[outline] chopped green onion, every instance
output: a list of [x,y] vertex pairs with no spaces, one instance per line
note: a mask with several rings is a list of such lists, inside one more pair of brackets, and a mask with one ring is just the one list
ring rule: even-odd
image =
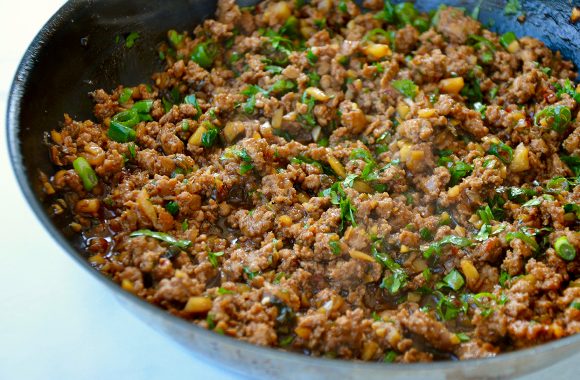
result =
[[165,209],[172,215],[174,216],[178,214],[179,212],[179,207],[178,203],[174,201],[170,201],[165,205]]
[[318,56],[311,51],[313,50],[308,50],[306,56],[306,57],[308,61],[311,65],[315,65],[318,60]]
[[394,9],[394,13],[400,23],[405,25],[412,24],[414,20],[419,16],[418,12],[415,8],[414,4],[409,2],[406,2],[395,5]]
[[456,161],[452,166],[448,168],[451,176],[450,185],[451,186],[457,185],[460,181],[460,180],[468,175],[473,171],[473,165],[468,164],[462,161]]
[[138,112],[133,109],[122,111],[122,112],[118,113],[111,118],[111,121],[116,122],[126,127],[131,128],[138,124],[140,120]]
[[395,361],[397,356],[397,354],[395,351],[389,350],[385,355],[383,359],[383,362],[387,363],[391,363]]
[[519,239],[521,240],[528,245],[535,251],[537,252],[540,248],[537,242],[533,236],[523,230],[522,230],[514,232],[510,232],[506,234],[506,242],[510,243],[511,241],[515,239]]
[[208,41],[201,43],[199,43],[195,46],[191,55],[191,59],[202,67],[206,69],[211,68],[212,64],[218,53],[217,48],[213,41]]
[[436,289],[440,289],[443,287],[448,287],[454,290],[454,291],[458,291],[465,283],[464,279],[460,273],[454,268],[451,272],[444,277],[442,282],[441,282],[436,285]]
[[144,236],[154,238],[156,239],[178,247],[182,249],[185,249],[191,246],[192,242],[189,240],[180,240],[166,233],[148,230],[149,229],[143,229],[132,232],[129,236],[134,237]]
[[184,99],[184,102],[187,104],[193,105],[195,108],[197,112],[194,118],[194,119],[198,120],[202,113],[203,113],[195,94],[189,94],[191,95],[187,95]]
[[342,252],[340,242],[335,240],[336,241],[330,241],[329,244],[331,251],[332,254],[334,255],[338,255]]
[[136,156],[136,151],[135,144],[133,143],[129,143],[128,146],[128,148],[131,158],[135,158]]
[[567,261],[573,261],[576,256],[576,250],[574,246],[569,242],[566,236],[561,236],[556,240],[554,244],[554,248],[557,254],[563,259]]
[[145,99],[147,100],[142,100],[135,102],[131,110],[135,110],[141,117],[141,114],[148,114],[151,110],[153,104],[153,100],[149,99]]
[[438,241],[431,244],[425,248],[423,248],[423,257],[428,258],[435,254],[440,254],[443,246],[450,244],[459,247],[463,248],[471,246],[473,244],[471,240],[463,237],[452,235],[448,235]]
[[433,236],[432,232],[428,229],[428,228],[424,227],[420,229],[419,232],[420,235],[423,240],[431,240]]
[[[513,157],[513,149],[509,146],[502,142],[497,144],[495,143],[491,144],[487,154],[492,154],[499,158],[504,164],[508,164],[512,161]],[[507,158],[506,156],[507,153]]]
[[112,140],[120,143],[124,143],[135,140],[136,136],[135,130],[116,121],[111,121],[107,134],[108,137]]
[[465,333],[457,333],[456,335],[460,342],[466,342],[470,341],[470,337]]
[[211,127],[207,129],[207,131],[202,134],[201,143],[205,148],[209,148],[213,146],[215,143],[219,134],[219,129],[212,125]]
[[273,84],[269,92],[279,95],[282,95],[292,91],[296,89],[296,84],[292,81],[284,79],[280,79]]
[[561,161],[565,163],[570,169],[574,174],[576,176],[580,176],[580,157],[574,156],[560,156]]
[[394,23],[396,20],[395,10],[394,6],[391,1],[392,0],[385,0],[383,10],[375,14],[374,18],[380,20],[384,21],[388,23]]
[[236,292],[223,288],[224,287],[219,287],[217,292],[218,292],[219,296],[220,295],[234,294]]
[[98,178],[96,174],[88,162],[84,157],[77,157],[73,162],[73,167],[75,171],[79,176],[84,186],[85,190],[90,191],[96,186],[98,182]]
[[246,173],[254,168],[254,165],[250,163],[242,163],[240,166],[239,173],[242,175],[246,174]]
[[120,104],[124,104],[128,102],[131,98],[133,93],[133,90],[130,88],[124,88],[122,91],[120,96],[119,97],[119,102]]
[[131,32],[125,39],[125,46],[128,48],[132,48],[134,45],[136,41],[140,36],[139,33],[135,32]]
[[535,115],[534,120],[535,125],[543,127],[549,127],[559,133],[565,132],[572,118],[571,112],[569,108],[563,105],[551,105],[544,108],[539,112]]
[[243,271],[247,276],[249,280],[253,280],[259,273],[257,272],[253,272],[246,266],[247,267],[243,267]]
[[517,39],[516,35],[512,32],[510,31],[500,36],[499,41],[501,45],[505,48],[509,48],[507,47],[512,43],[517,40]]
[[169,30],[168,33],[168,38],[172,45],[177,48],[183,41],[184,37],[185,36],[181,34],[174,30]]
[[212,265],[215,268],[219,267],[218,266],[218,262],[217,258],[222,256],[224,255],[224,251],[219,251],[221,252],[208,252],[208,260]]

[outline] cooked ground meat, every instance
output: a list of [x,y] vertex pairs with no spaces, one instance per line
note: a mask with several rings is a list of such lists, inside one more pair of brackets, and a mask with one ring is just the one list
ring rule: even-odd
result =
[[406,362],[487,357],[580,332],[579,185],[580,124],[576,119],[580,97],[573,84],[573,65],[535,39],[495,35],[458,9],[442,6],[432,18],[417,12],[410,4],[394,6],[377,1],[364,1],[373,12],[363,11],[351,1],[314,0],[304,5],[291,1],[265,1],[251,9],[238,7],[233,0],[220,0],[216,20],[207,20],[190,34],[171,31],[160,51],[167,69],[153,75],[154,84],[93,92],[95,121],[75,121],[66,115],[62,127],[51,132],[50,158],[58,170],[52,177],[41,176],[55,210],[68,207],[74,218],[69,228],[85,237],[88,261],[122,288],[202,327],[256,344],[345,359]]

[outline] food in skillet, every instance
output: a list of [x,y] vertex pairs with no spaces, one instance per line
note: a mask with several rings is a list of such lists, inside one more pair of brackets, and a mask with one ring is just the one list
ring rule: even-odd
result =
[[230,0],[220,1],[215,20],[207,20],[190,35],[170,31],[160,53],[167,70],[153,75],[153,85],[120,86],[112,92],[94,91],[96,121],[75,121],[66,115],[61,129],[51,131],[50,157],[59,170],[43,184],[57,213],[70,208],[74,219],[68,228],[83,235],[90,263],[126,290],[200,326],[253,343],[303,352],[309,355],[392,362],[409,362],[487,357],[580,332],[579,226],[580,124],[577,119],[579,97],[572,65],[537,40],[508,33],[498,36],[459,9],[444,7],[430,14],[419,14],[412,5],[366,1],[368,12],[349,1],[266,1],[253,8],[239,8]]

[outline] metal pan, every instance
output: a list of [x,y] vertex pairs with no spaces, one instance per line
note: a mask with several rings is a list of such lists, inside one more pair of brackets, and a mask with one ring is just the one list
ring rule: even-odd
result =
[[[580,350],[580,334],[533,348],[505,354],[491,359],[423,364],[395,364],[365,363],[316,358],[256,346],[210,332],[178,318],[126,292],[87,264],[80,237],[65,233],[68,218],[52,219],[43,203],[38,177],[39,170],[52,175],[54,169],[47,158],[47,149],[43,142],[45,133],[57,126],[65,112],[77,119],[91,118],[92,105],[87,93],[98,88],[112,89],[118,84],[132,85],[149,82],[151,73],[162,68],[156,52],[156,44],[163,40],[167,29],[192,30],[202,19],[214,15],[216,1],[194,0],[112,0],[106,1],[72,0],[62,7],[41,30],[28,49],[19,67],[11,89],[7,117],[8,144],[13,168],[21,188],[31,207],[43,225],[69,255],[119,297],[125,305],[156,329],[162,331],[181,343],[192,353],[248,376],[283,379],[329,378],[352,379],[415,379],[419,378],[442,379],[450,378],[483,379],[514,377],[551,365]],[[463,7],[469,11],[481,2],[480,20],[497,32],[513,31],[519,36],[528,35],[538,38],[570,60],[580,65],[580,25],[569,24],[572,1],[528,0],[522,3],[527,20],[522,24],[513,16],[506,16],[503,11],[505,0],[477,1],[446,0],[446,4]],[[131,50],[116,42],[116,37],[137,31],[140,35],[139,43]],[[422,10],[434,9],[442,2],[429,0],[416,4]],[[242,1],[246,6],[257,1]]]

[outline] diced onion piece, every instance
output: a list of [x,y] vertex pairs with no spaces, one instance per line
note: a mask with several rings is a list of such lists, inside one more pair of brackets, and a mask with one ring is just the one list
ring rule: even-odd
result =
[[224,137],[227,142],[230,143],[234,141],[239,135],[245,131],[245,129],[243,123],[239,122],[227,122],[223,130]]
[[91,264],[96,265],[102,265],[106,263],[106,262],[102,255],[100,254],[96,254],[88,258],[88,260]]
[[280,225],[287,227],[291,225],[292,225],[293,221],[291,217],[287,215],[283,215],[278,218]]
[[287,2],[283,1],[275,3],[274,3],[270,6],[269,10],[273,16],[279,20],[285,21],[285,20],[289,18],[291,14],[291,10],[290,7]]
[[448,189],[448,195],[450,198],[454,198],[458,197],[460,193],[460,189],[459,185],[456,185]]
[[430,118],[436,116],[436,110],[431,108],[426,108],[428,109],[420,109],[418,112],[418,116],[421,118]]
[[[271,125],[273,129],[278,129],[281,127],[284,113],[284,109],[282,108],[277,108],[272,117]],[[226,126],[227,128],[227,123]]]
[[351,250],[350,249],[349,254],[352,258],[361,260],[369,262],[375,262],[375,259],[369,255],[363,252],[356,250]]
[[75,206],[75,211],[79,213],[88,214],[97,214],[99,210],[100,206],[100,200],[96,198],[91,198],[93,199],[82,199],[77,202]]
[[323,91],[316,87],[309,87],[305,90],[306,94],[307,94],[313,98],[318,101],[326,101],[330,99],[330,97]]
[[400,157],[400,160],[403,162],[407,162],[405,161],[409,160],[411,153],[411,145],[407,144],[403,143],[405,144],[401,144],[399,153]]
[[466,259],[462,259],[460,262],[460,266],[469,286],[473,286],[478,281],[480,276],[478,271],[471,261],[471,260]]
[[529,149],[521,142],[514,151],[512,163],[511,161],[510,166],[510,170],[513,172],[522,172],[530,169],[529,158]]
[[189,298],[185,307],[182,311],[189,313],[205,313],[211,310],[213,304],[212,300],[206,297],[198,296]]
[[425,153],[423,150],[411,150],[407,161],[406,160],[406,165],[409,169],[413,171],[418,168],[422,160],[424,159]]
[[420,293],[418,292],[409,292],[407,295],[407,301],[412,302],[416,302],[416,303],[420,302],[420,301],[422,297]]
[[401,101],[399,101],[396,108],[397,114],[398,114],[400,118],[405,119],[408,114],[410,110],[410,108],[405,102]]
[[202,146],[202,140],[203,134],[208,131],[207,130],[204,126],[199,126],[196,130],[191,136],[188,141],[188,145],[198,146]]
[[315,140],[315,143],[319,139],[321,131],[321,127],[319,126],[317,126],[313,128],[311,134],[314,142]]
[[121,287],[125,290],[131,292],[135,291],[134,290],[134,287],[133,282],[127,279],[123,279],[121,283]]
[[391,50],[389,46],[385,44],[381,44],[371,43],[363,48],[364,53],[371,59],[376,60],[382,59],[383,58],[392,54]]
[[142,189],[137,197],[136,202],[140,212],[141,212],[154,224],[157,220],[157,213],[152,203],[149,198],[149,195],[145,189]]
[[345,178],[347,174],[345,169],[341,162],[333,156],[329,156],[328,158],[328,162],[332,169],[339,177],[344,178]]
[[54,142],[59,145],[62,144],[63,140],[61,133],[55,130],[51,130],[50,135],[51,133],[51,137]]
[[353,183],[353,188],[359,192],[366,193],[373,193],[373,188],[365,182],[360,180],[355,180]]
[[373,358],[379,347],[377,343],[373,341],[369,340],[364,343],[361,359],[367,361]]
[[457,77],[453,78],[449,78],[441,80],[439,86],[442,92],[452,94],[458,94],[463,88],[465,83],[463,77]]
[[310,336],[312,332],[312,330],[306,327],[302,327],[298,326],[300,327],[296,327],[294,331],[296,334],[298,336],[303,339],[308,339]]
[[518,40],[515,40],[509,44],[506,49],[507,51],[511,53],[515,53],[521,49],[520,44]]

